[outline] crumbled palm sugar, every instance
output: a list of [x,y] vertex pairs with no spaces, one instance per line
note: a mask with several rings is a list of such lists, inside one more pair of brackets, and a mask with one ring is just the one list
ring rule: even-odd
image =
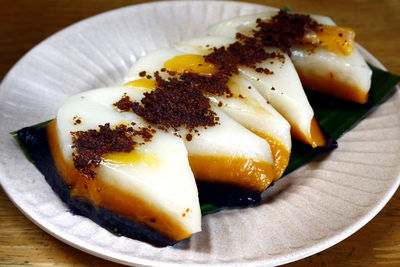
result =
[[259,67],[255,69],[256,72],[261,73],[269,74],[273,74],[273,72],[266,68],[263,68]]
[[131,109],[131,105],[132,103],[129,96],[126,95],[126,92],[121,99],[117,102],[113,104],[115,106],[120,110],[125,112],[130,110]]
[[82,122],[81,118],[75,115],[73,118],[73,124],[76,125],[80,124]]
[[[212,53],[204,56],[205,61],[214,64],[218,69],[221,74],[228,76],[238,73],[238,66],[242,65],[254,68],[257,68],[256,64],[261,62],[267,59],[279,57],[284,57],[278,53],[274,52],[266,52],[264,47],[260,41],[254,38],[249,38],[245,37],[242,41],[237,41],[231,44],[227,47],[214,48]],[[273,74],[269,70],[264,73]]]
[[140,102],[131,101],[129,96],[125,95],[117,102],[113,104],[122,111],[132,111],[143,118],[147,121],[160,127],[165,130],[172,128],[176,131],[181,125],[190,130],[200,126],[213,126],[217,124],[216,115],[212,110],[208,98],[202,93],[201,88],[207,87],[211,89],[214,85],[214,80],[205,79],[206,77],[192,73],[184,74],[179,77],[171,77],[167,80],[162,79],[157,71],[155,74],[157,84],[156,89],[150,92],[146,92]]
[[[149,126],[145,128],[142,127],[137,130],[133,129],[132,134],[132,136],[139,136],[146,142],[152,141],[151,140],[152,138],[154,133],[156,132],[155,130],[150,127],[152,126]],[[142,144],[144,144],[143,142]]]
[[98,167],[104,155],[114,152],[128,152],[133,151],[138,142],[132,139],[135,136],[141,136],[144,141],[150,141],[152,137],[151,128],[141,128],[138,130],[133,129],[133,127],[128,127],[125,125],[119,125],[112,129],[110,127],[110,123],[106,123],[105,125],[99,125],[99,130],[90,129],[92,130],[71,132],[72,138],[72,147],[74,151],[72,155],[75,168],[82,172],[87,177],[91,179],[95,178],[95,173],[92,167]]
[[218,95],[220,96],[225,94],[228,97],[232,97],[232,94],[227,84],[229,81],[228,77],[219,73],[209,76],[203,76],[196,73],[192,73],[188,72],[190,73],[185,73],[180,76],[180,80],[186,85],[191,87],[196,90],[209,93],[214,95]]
[[[290,56],[291,54],[291,45],[297,43],[302,43],[305,34],[310,31],[314,31],[316,32],[321,31],[319,24],[308,15],[296,14],[289,13],[280,9],[278,14],[266,21],[257,18],[257,29],[253,30],[253,37],[249,39],[256,39],[262,42],[263,46],[277,47]],[[250,37],[244,37],[245,40]],[[244,36],[242,35],[238,37]]]
[[194,89],[202,91],[203,93],[207,93],[215,95],[220,95],[218,96],[224,95],[227,97],[232,97],[233,95],[227,85],[228,81],[229,83],[229,78],[230,74],[226,75],[220,71],[211,75],[210,74],[202,75],[195,73],[186,71],[182,74],[174,71],[167,71],[168,74],[173,77],[176,76],[180,82],[189,86]]

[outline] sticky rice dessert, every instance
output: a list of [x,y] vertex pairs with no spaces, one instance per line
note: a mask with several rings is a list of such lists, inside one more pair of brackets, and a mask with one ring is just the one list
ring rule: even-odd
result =
[[[216,107],[251,131],[264,139],[269,143],[274,159],[275,175],[275,179],[281,177],[288,163],[290,154],[291,146],[290,127],[286,120],[262,97],[250,82],[236,74],[231,76],[227,85],[229,89],[229,94],[219,94],[216,92],[205,92],[205,94]],[[190,72],[209,76],[218,71],[213,64],[206,63],[201,55],[195,54],[188,54],[172,49],[162,49],[150,53],[138,60],[132,67],[125,77],[125,81],[128,85],[144,82],[143,78],[138,74],[144,70],[148,73],[153,73],[158,70],[164,68],[165,70],[179,73]],[[189,148],[189,159],[191,153]],[[191,142],[189,145],[195,144]]]
[[[125,94],[134,99],[141,97],[141,93],[122,87],[115,87],[92,90],[70,97],[59,110],[56,119],[47,126],[47,136],[52,156],[58,173],[68,189],[66,193],[72,198],[80,200],[93,207],[95,222],[109,227],[110,213],[120,221],[110,230],[160,246],[170,245],[182,240],[201,230],[201,216],[196,185],[188,163],[187,154],[183,141],[177,137],[162,131],[157,131],[135,113],[120,113],[113,104]],[[73,209],[78,207],[71,205]]]
[[[188,153],[190,165],[199,186],[200,196],[204,201],[226,205],[233,205],[254,204],[259,201],[261,193],[269,186],[276,176],[273,158],[269,145],[264,139],[256,135],[233,120],[214,104],[210,102],[210,110],[218,119],[218,123],[204,127],[197,127],[193,130],[182,125],[174,129],[184,140]],[[201,83],[201,78],[188,75],[185,81],[175,77],[169,77],[167,68],[161,72],[157,71],[163,68],[166,59],[174,57],[182,53],[171,49],[164,49],[149,54],[138,60],[132,67],[125,79],[125,84],[133,90],[145,91],[145,98],[149,97],[151,93],[168,91],[171,83],[175,83],[173,88],[179,90],[176,94],[190,95],[190,91],[198,89],[190,88],[192,84]],[[180,105],[189,100],[185,98],[178,101]],[[181,106],[177,113],[190,108]],[[163,104],[155,103],[155,109],[159,109]],[[164,100],[167,96],[160,97]],[[156,78],[152,74],[157,73]],[[164,79],[157,75],[163,75]],[[177,101],[175,95],[173,101]]]
[[[357,72],[369,72],[357,57],[351,30],[337,27],[326,17],[294,15],[281,12],[241,17],[218,24],[210,29],[213,35],[177,43],[175,49],[163,49],[148,54],[134,63],[121,86],[93,90],[73,96],[61,107],[55,120],[44,127],[28,127],[18,131],[18,138],[25,147],[37,166],[53,189],[73,212],[86,216],[113,232],[147,242],[156,246],[172,245],[201,230],[201,214],[199,201],[227,206],[239,206],[256,204],[260,201],[262,192],[275,180],[281,177],[288,163],[291,150],[291,135],[313,147],[325,145],[326,139],[318,125],[291,60],[293,59],[305,85],[319,91],[337,89],[333,95],[362,103],[368,95],[366,86],[343,86],[343,74],[332,67],[336,64],[353,64],[352,75],[359,78]],[[282,25],[281,20],[289,24],[295,21],[303,32],[288,40],[285,34],[273,32]],[[335,60],[319,68],[315,68],[328,53]],[[320,88],[327,70],[330,78],[324,90]],[[282,39],[275,45],[269,38],[271,32]],[[286,34],[293,34],[295,29],[288,27]]]
[[371,84],[371,78],[372,72],[360,54],[354,42],[354,32],[351,28],[338,27],[330,18],[322,16],[294,14],[282,11],[272,11],[259,14],[235,17],[211,26],[207,32],[211,35],[235,38],[238,32],[244,36],[256,36],[266,45],[279,48],[289,54],[298,72],[304,87],[342,99],[359,103],[366,103],[368,99],[368,94]]
[[[243,63],[238,66],[239,76],[247,79],[261,94],[291,125],[291,133],[294,138],[314,147],[320,146],[324,146],[326,142],[325,138],[317,122],[314,117],[314,113],[305,94],[299,78],[293,65],[289,57],[284,53],[275,48],[267,48],[253,40],[249,39],[247,43],[237,42],[232,38],[217,36],[208,36],[181,42],[175,45],[177,48],[188,53],[198,53],[213,58],[214,53],[217,58],[226,53],[245,58]],[[251,62],[253,57],[255,62]],[[221,64],[226,64],[222,60]]]

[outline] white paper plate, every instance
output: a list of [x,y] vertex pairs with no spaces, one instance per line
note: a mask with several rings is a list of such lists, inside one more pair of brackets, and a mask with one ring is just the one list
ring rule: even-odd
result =
[[[7,75],[0,87],[0,123],[1,127],[0,172],[0,182],[10,198],[23,213],[45,231],[70,245],[97,256],[124,264],[151,265],[217,265],[228,264],[277,265],[300,259],[332,246],[355,232],[377,214],[392,196],[399,185],[400,129],[400,99],[397,93],[354,129],[339,140],[339,148],[281,180],[266,192],[261,205],[257,207],[238,210],[227,210],[203,217],[203,231],[189,239],[173,247],[156,248],[144,243],[123,237],[117,237],[83,217],[72,215],[65,206],[52,191],[36,168],[28,162],[8,132],[53,118],[58,108],[68,96],[93,88],[118,84],[132,63],[147,52],[158,48],[170,46],[174,42],[204,34],[207,26],[223,19],[242,14],[261,12],[269,7],[237,2],[159,2],[122,8],[93,17],[73,25],[42,42],[21,59]],[[361,49],[366,59],[378,66],[383,67],[372,55]]]

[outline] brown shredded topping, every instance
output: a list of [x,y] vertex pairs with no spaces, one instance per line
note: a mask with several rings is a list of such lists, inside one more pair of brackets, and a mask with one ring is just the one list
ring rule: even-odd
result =
[[142,117],[147,121],[160,127],[165,130],[169,128],[176,130],[178,127],[183,126],[190,130],[200,126],[213,126],[217,124],[216,115],[212,110],[208,98],[202,92],[200,88],[205,84],[210,83],[210,89],[213,81],[204,81],[205,77],[192,73],[184,74],[178,78],[174,77],[166,80],[160,77],[158,72],[155,73],[157,87],[154,91],[144,93],[140,103],[136,102],[130,100],[129,96],[124,95],[119,101],[113,104],[122,111],[132,111]]
[[[283,55],[275,52],[269,53],[265,51],[264,47],[260,41],[255,38],[242,38],[242,41],[237,41],[231,44],[227,47],[214,48],[213,52],[208,55],[204,56],[206,62],[214,64],[219,70],[223,74],[227,76],[238,73],[238,66],[242,65],[257,69],[256,68],[256,64],[270,58],[283,57]],[[266,74],[271,74],[273,73],[265,69]],[[260,72],[264,72],[264,70]]]
[[[296,14],[289,13],[280,9],[278,14],[273,17],[269,20],[265,21],[257,18],[257,29],[253,30],[254,38],[261,41],[263,46],[270,46],[279,48],[290,56],[291,54],[291,45],[297,43],[302,43],[305,34],[310,31],[319,31],[319,24],[308,15]],[[244,35],[239,35],[238,38],[241,39]],[[244,37],[246,39],[249,37]]]
[[76,125],[80,124],[82,122],[81,118],[75,115],[73,118],[73,124]]
[[128,112],[126,111],[130,111],[132,103],[129,97],[126,93],[125,93],[121,99],[117,102],[112,105],[116,106],[120,111]]
[[137,144],[133,137],[138,136],[142,137],[144,141],[150,141],[152,137],[151,128],[141,128],[138,130],[133,129],[133,127],[128,127],[125,125],[116,126],[115,129],[111,129],[109,122],[104,125],[99,125],[99,130],[94,130],[71,132],[72,138],[72,147],[74,151],[72,155],[75,168],[82,172],[87,177],[91,179],[95,178],[95,173],[93,169],[94,167],[98,167],[101,162],[101,157],[109,153],[116,152],[129,152],[133,150]]

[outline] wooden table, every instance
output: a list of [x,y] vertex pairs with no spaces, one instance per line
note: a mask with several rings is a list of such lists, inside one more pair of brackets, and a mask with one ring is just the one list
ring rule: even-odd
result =
[[[95,14],[119,7],[147,1],[122,0],[0,0],[1,7],[0,12],[0,79],[4,76],[17,60],[36,44],[57,31],[75,22]],[[314,0],[288,0],[282,1],[264,0],[250,1],[251,2],[280,7],[288,5],[297,11],[322,14],[332,17],[340,25],[344,25],[355,29],[357,36],[356,40],[379,59],[391,72],[400,74],[400,1],[396,0],[326,0],[322,1]],[[46,233],[29,221],[12,203],[0,187],[0,264],[9,266],[26,265],[46,266],[50,265],[77,266],[107,266],[116,264],[97,258],[75,249],[59,241]],[[340,243],[322,252],[297,262],[290,264],[294,266],[313,265],[319,266],[326,264],[344,266],[356,266],[381,265],[400,266],[400,190],[395,195],[381,212],[370,222],[359,231]]]

